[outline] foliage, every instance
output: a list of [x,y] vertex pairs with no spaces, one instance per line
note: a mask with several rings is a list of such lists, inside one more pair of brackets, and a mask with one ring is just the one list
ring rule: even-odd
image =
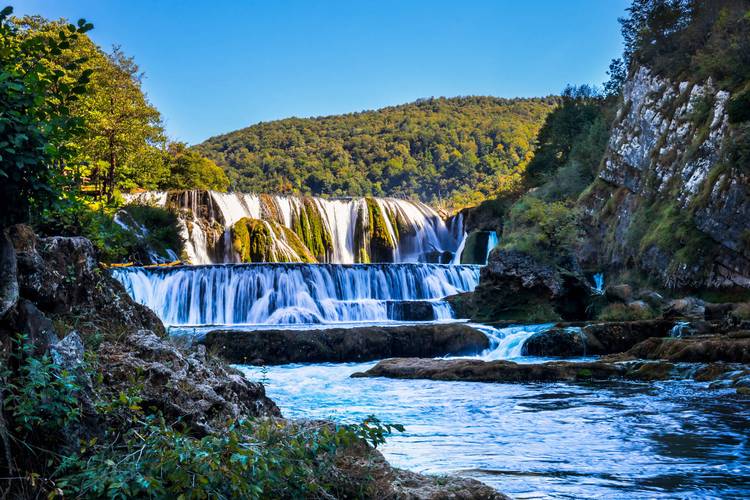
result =
[[9,18],[13,8],[7,7],[0,12],[0,147],[0,195],[5,205],[0,214],[0,226],[27,221],[31,209],[41,209],[51,206],[57,198],[64,182],[63,169],[73,154],[68,140],[81,128],[81,121],[70,114],[70,107],[85,91],[92,72],[82,69],[82,61],[78,59],[67,62],[64,66],[53,68],[46,65],[45,61],[66,49],[93,26],[80,19],[77,25],[58,25],[50,38],[27,32],[15,25]]
[[498,193],[517,188],[523,171],[532,155],[533,141],[545,116],[557,102],[554,98],[510,100],[486,97],[424,99],[410,104],[352,114],[306,119],[295,118],[259,124],[208,140],[194,148],[227,169],[235,189],[246,191],[293,193],[338,196],[389,196],[414,197],[438,205],[457,207],[471,205]]
[[[185,144],[167,144],[160,113],[149,101],[142,88],[144,76],[133,59],[116,46],[108,53],[97,46],[85,35],[78,33],[57,50],[36,57],[31,51],[23,54],[26,64],[35,60],[42,70],[56,76],[57,84],[77,89],[76,98],[65,110],[78,126],[69,136],[66,144],[69,161],[66,170],[68,177],[75,182],[82,193],[91,196],[104,196],[109,203],[116,198],[116,190],[153,189],[189,189],[193,188],[227,190],[228,181],[223,171],[212,162],[193,152],[186,151]],[[37,40],[50,45],[57,41],[59,31],[68,29],[65,21],[50,21],[38,16],[29,16],[5,24],[28,40]],[[86,82],[85,92],[78,86],[73,87],[79,79]],[[88,30],[91,26],[83,23],[81,32]]]
[[130,262],[151,263],[153,253],[166,261],[171,259],[167,250],[171,250],[179,256],[183,245],[179,224],[176,214],[164,208],[145,205],[127,205],[120,210],[120,201],[92,203],[87,203],[82,198],[74,198],[61,201],[55,209],[43,213],[34,219],[35,226],[41,233],[65,236],[83,236],[90,240],[96,248],[99,260],[106,263]]
[[4,383],[3,398],[4,409],[11,415],[11,426],[16,435],[25,440],[32,440],[37,443],[47,440],[56,441],[55,433],[78,421],[80,412],[77,396],[79,391],[75,376],[71,374],[52,361],[50,355],[34,356],[32,344],[26,336],[19,336],[13,340],[14,348],[10,357],[18,367],[15,377],[8,367],[3,367],[1,376]]
[[710,76],[723,87],[731,89],[750,79],[750,7],[746,0],[634,0],[626,17],[620,20],[625,44],[625,57],[627,61],[649,66],[658,73],[675,78],[686,78],[691,81],[705,80]]
[[[366,443],[377,448],[394,431],[404,431],[401,425],[383,423],[371,415],[360,424],[292,423],[274,419],[252,419],[230,422],[217,432],[199,438],[178,422],[168,422],[158,413],[150,413],[140,396],[137,383],[128,392],[109,395],[104,387],[91,395],[96,402],[92,409],[98,424],[94,437],[81,426],[80,398],[84,379],[101,384],[103,377],[95,360],[82,366],[75,377],[63,370],[47,356],[35,356],[28,342],[19,342],[14,358],[18,367],[5,366],[0,373],[3,381],[4,417],[11,424],[8,429],[14,450],[21,450],[16,466],[17,479],[30,484],[29,496],[64,496],[94,498],[171,497],[184,498],[292,498],[336,496],[336,483],[329,480],[339,452]],[[61,438],[72,443],[73,447],[61,446]],[[88,381],[86,391],[97,391]],[[17,480],[15,489],[24,489]]]
[[578,210],[571,203],[559,202],[545,202],[531,195],[526,195],[511,208],[506,224],[500,246],[505,249],[512,249],[521,251],[546,261],[555,260],[561,257],[566,257],[579,242],[581,235]]
[[568,86],[563,92],[561,105],[549,114],[539,133],[537,150],[527,169],[525,183],[530,187],[540,186],[546,182],[553,186],[559,184],[551,178],[564,166],[572,167],[575,175],[581,177],[572,188],[571,193],[563,193],[562,197],[575,194],[576,186],[578,193],[591,182],[598,168],[608,138],[610,118],[607,107],[612,104],[594,88],[586,85],[576,87]]
[[168,147],[165,156],[165,161],[169,174],[161,179],[158,184],[160,190],[175,190],[198,189],[212,190],[226,192],[230,183],[224,171],[212,161],[202,156],[195,151],[188,149],[184,143],[171,143]]

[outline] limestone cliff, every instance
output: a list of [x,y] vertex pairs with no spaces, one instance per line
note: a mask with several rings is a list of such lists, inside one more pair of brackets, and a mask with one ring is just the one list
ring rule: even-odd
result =
[[749,165],[738,164],[738,155],[731,155],[737,130],[730,122],[727,107],[733,95],[715,86],[711,79],[702,82],[672,81],[656,75],[644,66],[635,70],[624,86],[623,95],[597,179],[579,200],[585,211],[590,240],[579,253],[586,267],[609,270],[610,274],[630,270],[643,272],[667,288],[678,289],[711,287],[724,288],[735,287],[750,288],[750,202]]

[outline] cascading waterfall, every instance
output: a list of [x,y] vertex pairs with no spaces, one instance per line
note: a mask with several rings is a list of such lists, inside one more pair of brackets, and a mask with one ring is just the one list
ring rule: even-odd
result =
[[130,196],[127,201],[168,206],[178,210],[187,256],[192,264],[232,263],[241,261],[232,244],[232,227],[242,219],[262,220],[269,226],[268,237],[272,246],[278,246],[276,253],[288,256],[290,245],[280,241],[272,225],[282,226],[297,234],[303,244],[308,247],[320,262],[345,264],[374,261],[391,262],[444,262],[443,254],[456,252],[462,232],[463,215],[452,218],[450,228],[435,210],[421,202],[389,198],[354,198],[326,199],[314,197],[225,193],[195,190],[179,192],[148,192]]
[[[416,319],[431,320],[452,318],[449,304],[441,300],[445,296],[473,290],[478,283],[480,266],[468,265],[412,264],[361,264],[347,265],[325,264],[267,264],[188,266],[165,268],[118,268],[111,271],[135,300],[155,311],[167,325],[248,324],[305,324]],[[412,312],[417,309],[424,310],[426,305],[430,314]]]

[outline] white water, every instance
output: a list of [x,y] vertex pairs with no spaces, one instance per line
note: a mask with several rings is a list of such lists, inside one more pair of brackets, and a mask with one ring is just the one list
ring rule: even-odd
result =
[[136,301],[153,309],[166,325],[245,324],[304,324],[396,320],[402,319],[403,311],[426,302],[432,307],[432,316],[424,319],[431,320],[452,318],[452,312],[448,304],[440,300],[446,296],[473,290],[478,283],[480,266],[467,265],[456,266],[435,264],[357,264],[353,265],[319,264],[236,264],[238,265],[186,266],[167,268],[119,268],[111,271]]
[[[230,263],[239,261],[230,244],[232,226],[243,217],[279,224],[292,230],[304,212],[306,199],[317,214],[332,242],[332,249],[324,257],[324,262],[348,264],[358,262],[356,249],[369,244],[370,238],[368,207],[365,198],[327,199],[315,197],[264,195],[245,193],[222,193],[210,191],[186,191],[179,193],[148,192],[129,197],[128,202],[146,202],[160,206],[171,206],[178,209],[187,256],[192,264]],[[390,238],[396,244],[390,262],[422,262],[431,253],[455,252],[462,232],[462,215],[454,218],[450,228],[435,210],[421,202],[389,198],[374,198],[384,217],[386,229]],[[222,245],[223,252],[216,252],[217,244],[205,229],[217,224],[223,228]],[[399,221],[400,230],[391,221]],[[363,234],[357,235],[358,223]],[[286,256],[288,249],[278,250]]]
[[604,277],[603,273],[597,273],[593,275],[594,284],[595,284],[594,290],[595,293],[599,294],[603,294],[604,292]]

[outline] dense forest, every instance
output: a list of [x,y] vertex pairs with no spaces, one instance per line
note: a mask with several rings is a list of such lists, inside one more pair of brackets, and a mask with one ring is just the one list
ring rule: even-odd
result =
[[532,158],[535,138],[545,118],[559,101],[554,97],[534,99],[505,99],[490,97],[424,98],[414,103],[351,114],[306,119],[294,118],[259,124],[210,139],[194,148],[227,170],[235,190],[244,191],[342,196],[372,195],[416,198],[440,207],[453,208],[473,205],[496,194],[518,187],[525,167]]

